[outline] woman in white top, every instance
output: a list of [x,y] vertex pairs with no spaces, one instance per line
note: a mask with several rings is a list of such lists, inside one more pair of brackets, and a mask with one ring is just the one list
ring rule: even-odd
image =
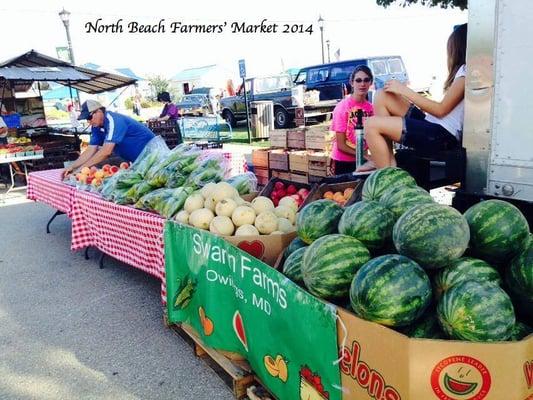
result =
[[444,86],[445,94],[441,102],[437,102],[422,96],[396,80],[388,81],[382,90],[376,94],[374,102],[374,116],[366,120],[365,127],[365,137],[371,153],[372,160],[378,168],[382,168],[397,165],[392,150],[392,142],[396,142],[408,147],[428,153],[457,147],[460,143],[463,126],[464,110],[465,71],[467,26],[463,24],[455,28],[447,41],[448,64],[449,73]]

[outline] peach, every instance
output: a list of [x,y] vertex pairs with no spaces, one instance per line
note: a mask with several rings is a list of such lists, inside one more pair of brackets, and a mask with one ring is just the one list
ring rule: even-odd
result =
[[104,177],[105,175],[105,174],[103,170],[99,170],[95,172],[94,177],[96,178],[100,178],[100,179]]
[[352,195],[355,189],[353,188],[346,188],[344,191],[343,196],[344,194],[344,198],[348,200]]
[[89,175],[91,171],[89,167],[84,167],[83,169],[82,167],[81,173],[85,175]]
[[119,171],[119,167],[117,166],[111,166],[110,170],[111,174],[114,174],[118,172]]
[[334,197],[334,193],[332,191],[328,191],[324,193],[323,197],[324,199],[328,199],[332,200]]
[[122,162],[120,165],[120,169],[128,169],[129,167],[129,163],[127,162]]

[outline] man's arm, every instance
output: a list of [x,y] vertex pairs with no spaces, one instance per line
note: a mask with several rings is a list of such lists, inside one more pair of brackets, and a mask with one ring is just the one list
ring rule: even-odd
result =
[[100,163],[110,157],[113,152],[116,143],[107,142],[95,153],[87,160],[82,164],[82,167],[90,167]]
[[67,176],[75,170],[80,167],[88,160],[94,155],[96,154],[98,150],[98,146],[94,145],[89,145],[87,149],[80,155],[81,156],[70,165],[64,169],[63,173],[63,177]]

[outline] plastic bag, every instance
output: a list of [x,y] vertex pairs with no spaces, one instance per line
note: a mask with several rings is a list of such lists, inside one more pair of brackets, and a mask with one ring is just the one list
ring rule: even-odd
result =
[[133,204],[137,202],[140,198],[156,189],[156,188],[152,186],[146,181],[141,181],[128,189],[125,195],[127,200],[128,204]]
[[182,187],[174,189],[165,188],[157,189],[140,198],[135,205],[136,208],[141,208],[156,211],[163,216],[169,218],[179,211],[183,206],[187,197],[193,192],[193,188],[189,187]]
[[113,191],[116,189],[116,186],[121,174],[122,169],[121,171],[110,177],[105,179],[102,184],[100,192],[103,198],[107,200],[111,200]]
[[197,147],[193,145],[187,144],[182,143],[171,150],[165,155],[165,157],[153,164],[144,177],[148,180],[151,180],[159,173],[168,166],[176,162],[180,161],[186,164],[193,163],[196,159],[201,153],[201,150]]
[[163,201],[160,202],[155,205],[154,210],[158,212],[162,216],[166,218],[172,218],[176,213],[182,209],[187,198],[193,191],[193,188],[189,187],[181,187],[176,189],[172,189],[172,196]]
[[245,195],[257,191],[257,177],[251,172],[246,172],[246,173],[234,176],[228,179],[227,182],[233,186],[237,190],[240,195]]
[[211,182],[217,183],[223,180],[226,173],[229,169],[228,167],[229,163],[222,153],[209,153],[203,155],[201,158],[197,160],[197,165],[188,178],[185,184],[187,186],[192,186],[196,188],[201,188]]
[[141,174],[131,169],[121,170],[114,176],[118,176],[115,184],[116,188],[122,189],[129,188],[138,183],[143,181],[143,178]]
[[145,175],[156,162],[166,157],[166,156],[170,151],[164,140],[161,136],[156,136],[148,142],[143,150],[131,166],[129,170],[136,171],[144,177]]

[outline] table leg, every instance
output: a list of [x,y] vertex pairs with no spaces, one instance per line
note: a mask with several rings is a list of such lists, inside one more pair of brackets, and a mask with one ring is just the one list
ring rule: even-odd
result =
[[89,254],[89,249],[90,247],[88,246],[86,247],[85,248],[84,254],[85,260],[89,260],[90,259]]
[[65,214],[64,212],[57,210],[48,222],[46,226],[46,231],[48,235],[50,232],[49,227],[52,221],[59,215]]
[[102,252],[100,257],[99,264],[99,268],[102,269],[104,268],[104,261],[105,253]]

